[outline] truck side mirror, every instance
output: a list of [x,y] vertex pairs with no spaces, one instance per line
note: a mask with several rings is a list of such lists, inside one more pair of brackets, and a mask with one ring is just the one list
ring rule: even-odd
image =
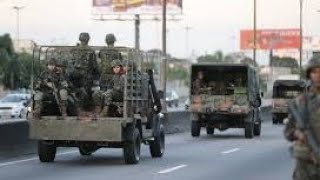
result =
[[264,97],[264,93],[262,91],[261,93],[261,97]]

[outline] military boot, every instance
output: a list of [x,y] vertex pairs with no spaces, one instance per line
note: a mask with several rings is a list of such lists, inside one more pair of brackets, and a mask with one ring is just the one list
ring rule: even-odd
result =
[[61,110],[61,114],[63,119],[65,120],[67,116],[67,102],[66,101],[62,101],[60,106]]
[[100,116],[101,111],[101,107],[99,106],[95,106],[95,108],[92,115],[92,120],[98,120]]
[[42,105],[41,101],[34,101],[34,104],[33,117],[35,120],[40,120],[41,118],[41,109]]
[[104,106],[100,114],[102,117],[108,117],[109,106]]

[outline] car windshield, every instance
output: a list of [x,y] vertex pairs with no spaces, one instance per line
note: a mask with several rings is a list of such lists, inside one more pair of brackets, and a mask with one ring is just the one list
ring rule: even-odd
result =
[[1,102],[19,102],[23,99],[21,97],[13,95],[9,95],[7,96],[2,99],[1,98]]

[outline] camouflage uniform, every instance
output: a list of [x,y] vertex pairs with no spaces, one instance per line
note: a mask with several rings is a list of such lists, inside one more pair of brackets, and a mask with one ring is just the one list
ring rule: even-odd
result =
[[115,59],[122,60],[122,56],[120,52],[116,49],[114,48],[114,44],[116,40],[115,36],[112,34],[107,34],[105,39],[108,46],[109,47],[103,48],[105,49],[100,50],[99,55],[100,60],[101,58],[100,67],[101,76],[100,80],[101,86],[101,90],[105,91],[107,90],[107,86],[111,83],[112,77],[112,71],[111,62]]
[[48,63],[48,66],[54,66],[54,69],[42,72],[35,87],[34,104],[34,118],[36,119],[40,119],[41,115],[42,107],[42,103],[44,99],[48,97],[53,97],[49,95],[51,95],[55,92],[58,98],[58,102],[57,103],[60,109],[60,112],[63,117],[67,117],[67,110],[68,90],[67,92],[68,85],[67,78],[64,73],[58,70],[57,67],[59,67],[56,60],[54,59],[50,59]]
[[[293,177],[294,180],[320,180],[320,168],[319,163],[314,160],[314,156],[309,145],[305,142],[301,142],[296,135],[298,131],[302,131],[297,127],[296,120],[289,113],[289,121],[285,128],[284,134],[287,140],[294,142],[292,147],[293,155],[296,160],[296,165]],[[320,94],[318,90],[317,92],[315,88],[312,84],[309,92],[303,94],[297,97],[294,102],[298,107],[299,113],[303,114],[307,114],[308,118],[308,124],[315,135],[316,140],[320,144],[320,98]],[[310,60],[309,65],[307,69],[307,78],[309,79],[311,68],[320,68],[320,59],[314,59]]]
[[[201,78],[197,77],[193,82],[192,85],[193,94],[195,95],[199,95],[201,93],[201,89],[204,88],[205,84],[204,86],[204,82],[203,77]],[[203,76],[203,73],[202,72],[198,72],[198,77],[199,75],[200,74]]]
[[[79,39],[81,43],[78,47],[72,50],[73,60],[73,68],[69,76],[70,80],[74,86],[73,87],[75,90],[77,99],[81,102],[78,102],[80,107],[87,110],[93,106],[95,107],[94,112],[94,119],[101,110],[101,99],[99,81],[100,77],[100,73],[98,67],[97,59],[94,51],[88,46],[88,42],[90,38],[88,33],[81,33]],[[78,112],[81,110],[79,108]]]
[[[125,77],[121,72],[117,74],[115,74],[113,75],[112,80],[109,87],[108,87],[109,89],[103,93],[104,103],[104,108],[102,114],[105,116],[107,116],[109,108],[109,107],[112,103],[113,102],[123,102],[123,97],[125,81]],[[112,68],[118,66],[122,67],[122,64],[120,60],[113,60],[111,64]]]

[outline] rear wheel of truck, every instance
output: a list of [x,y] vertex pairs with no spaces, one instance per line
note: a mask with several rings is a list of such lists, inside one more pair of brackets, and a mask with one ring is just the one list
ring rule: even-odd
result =
[[[127,132],[130,137],[130,133],[131,134],[131,138],[126,142],[123,148],[123,152],[126,165],[127,164],[136,164],[139,162],[140,158],[141,142],[141,138],[139,130],[136,128],[128,128],[129,131],[131,131],[131,132]],[[131,129],[133,130],[130,130]]]
[[213,135],[214,133],[214,128],[212,127],[206,127],[207,136],[208,135]]
[[159,131],[156,136],[155,136],[153,141],[150,141],[150,145],[149,145],[151,156],[154,158],[159,158],[163,156],[165,149],[165,134],[163,125],[160,125],[160,127]]
[[200,135],[201,127],[199,122],[197,121],[192,121],[191,124],[191,133],[192,137],[199,137]]
[[262,125],[261,120],[258,124],[254,124],[254,135],[256,136],[260,136],[261,134],[261,123]]
[[43,141],[39,141],[38,144],[38,152],[39,160],[42,162],[53,162],[55,158],[56,154],[56,146],[49,144]]
[[254,123],[250,122],[245,122],[245,138],[250,139],[252,139],[254,136]]

